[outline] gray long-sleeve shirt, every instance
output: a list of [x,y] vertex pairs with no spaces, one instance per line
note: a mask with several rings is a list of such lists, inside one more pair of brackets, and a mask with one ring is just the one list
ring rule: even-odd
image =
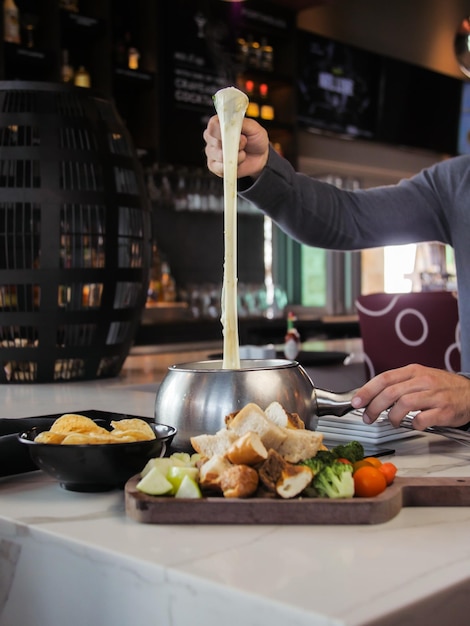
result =
[[267,165],[260,177],[250,186],[239,193],[272,218],[288,235],[305,244],[328,249],[350,250],[398,244],[437,241],[450,245],[454,248],[458,285],[459,311],[461,330],[462,370],[470,373],[470,156],[461,156],[445,160],[396,185],[385,186],[365,190],[347,191],[296,172],[288,162],[271,149]]

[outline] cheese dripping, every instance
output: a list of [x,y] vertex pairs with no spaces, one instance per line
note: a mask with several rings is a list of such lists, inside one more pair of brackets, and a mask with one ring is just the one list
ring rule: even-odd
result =
[[215,108],[219,118],[222,136],[222,143],[224,167],[223,175],[224,187],[224,269],[222,292],[221,313],[221,319],[223,331],[223,369],[240,369],[237,300],[237,172],[239,145],[243,120],[249,101],[247,95],[232,86],[217,91],[213,98]]

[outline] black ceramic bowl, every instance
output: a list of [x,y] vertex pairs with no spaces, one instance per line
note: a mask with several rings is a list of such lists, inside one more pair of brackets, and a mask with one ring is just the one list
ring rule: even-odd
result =
[[34,428],[18,435],[19,442],[28,446],[32,461],[43,471],[59,481],[62,487],[70,491],[93,492],[107,491],[118,488],[123,488],[128,479],[141,471],[149,459],[165,455],[176,433],[176,428],[158,423],[150,424],[156,435],[156,439],[129,443],[90,444],[82,445],[67,445],[44,443],[35,443],[34,440],[38,433],[48,428]]

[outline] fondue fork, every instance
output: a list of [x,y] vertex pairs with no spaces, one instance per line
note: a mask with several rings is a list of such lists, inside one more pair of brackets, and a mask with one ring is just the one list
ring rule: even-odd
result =
[[[436,426],[425,428],[425,432],[427,432],[440,435],[470,448],[470,432],[456,428]],[[401,422],[399,426],[410,429],[414,429],[413,424],[413,420],[416,413],[413,412],[406,415]]]

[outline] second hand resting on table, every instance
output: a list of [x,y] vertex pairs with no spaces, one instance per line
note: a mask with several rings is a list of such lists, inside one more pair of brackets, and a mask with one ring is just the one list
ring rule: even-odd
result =
[[[419,411],[413,422],[415,428],[419,431],[431,426],[462,426],[470,422],[470,380],[468,376],[415,364],[380,373],[358,389],[352,403],[355,408],[364,408],[364,422],[373,423],[383,411],[390,408],[388,419],[397,427],[408,412]],[[306,201],[304,195],[311,199],[323,192],[322,201],[327,210],[338,211],[338,205],[343,203],[342,209],[354,212],[358,207],[358,202],[352,199],[351,192],[342,192],[322,182],[313,180],[291,171],[291,166],[275,163],[281,158],[271,149],[268,134],[262,126],[252,119],[245,118],[243,122],[238,159],[238,178],[244,179],[241,186],[245,190],[256,187],[256,206],[274,219],[291,236],[305,241],[305,224],[302,219],[289,221],[286,217],[287,229],[282,222],[290,208],[289,201],[299,205]],[[223,161],[220,126],[217,116],[212,116],[204,132],[205,148],[208,169],[217,176],[223,176]],[[274,172],[275,166],[286,169],[284,184],[286,196],[293,190],[284,208],[280,200],[275,210],[271,209],[269,199],[263,205],[263,194],[272,199],[272,176],[264,180],[263,173],[271,168]],[[354,217],[357,221],[370,219],[371,213],[365,209],[375,209],[373,196],[366,190],[361,191],[362,204]],[[403,202],[403,189],[398,185],[389,187],[387,205]],[[326,224],[325,233],[316,233],[316,240],[312,245],[322,246],[321,237],[325,238],[325,247],[336,247]],[[400,243],[400,235],[406,244],[412,240],[403,234],[402,225],[393,243]],[[424,241],[432,230],[425,227],[416,240]],[[388,244],[372,238],[364,247]],[[342,249],[358,249],[359,246],[342,242]],[[307,209],[302,205],[291,210],[306,213]],[[382,224],[382,232],[388,228]],[[302,194],[302,190],[307,190],[308,194]],[[331,207],[326,204],[330,199]],[[394,187],[397,191],[394,199]],[[459,298],[461,289],[459,282]],[[429,198],[424,198],[429,204]]]

